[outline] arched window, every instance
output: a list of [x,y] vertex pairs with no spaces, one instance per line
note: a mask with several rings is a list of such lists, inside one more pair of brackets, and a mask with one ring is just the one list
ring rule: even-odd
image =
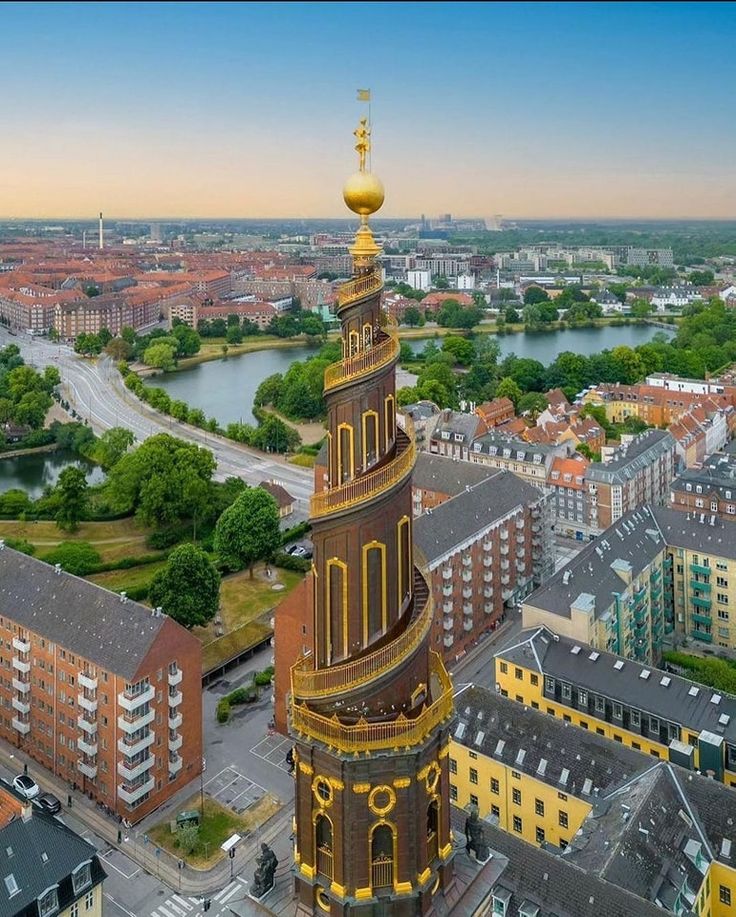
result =
[[353,432],[352,427],[348,424],[341,424],[338,429],[338,480],[340,484],[345,482],[351,480],[354,475]]
[[332,825],[329,818],[326,815],[320,814],[316,816],[315,825],[315,843],[317,854],[317,873],[331,881],[333,877],[333,838]]
[[391,827],[386,824],[379,824],[373,828],[371,835],[371,882],[374,889],[394,886],[394,836]]
[[392,443],[395,435],[395,403],[394,396],[391,394],[385,397],[384,406],[385,440],[385,447],[388,451]]
[[367,349],[371,347],[373,338],[373,332],[372,328],[370,324],[363,324],[363,348]]
[[327,579],[329,620],[329,654],[327,660],[329,664],[346,657],[348,636],[347,631],[347,565],[335,557],[327,561],[328,573]]
[[412,561],[411,552],[411,542],[410,519],[405,516],[397,523],[397,538],[398,572],[397,582],[398,594],[398,607],[401,608],[411,592]]
[[432,800],[429,805],[427,811],[427,866],[439,855],[438,842],[439,815],[438,804],[437,800]]
[[367,411],[362,415],[363,429],[363,464],[365,469],[377,460],[378,440],[378,414],[374,411]]
[[383,632],[386,626],[386,587],[385,546],[377,542],[373,542],[363,547],[363,638],[365,647]]
[[359,352],[360,346],[360,334],[356,331],[349,331],[349,342],[350,356],[354,355]]

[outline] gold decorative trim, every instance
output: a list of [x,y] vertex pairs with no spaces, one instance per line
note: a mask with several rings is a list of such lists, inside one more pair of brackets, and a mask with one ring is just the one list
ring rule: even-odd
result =
[[440,748],[438,755],[439,759],[443,759],[449,755],[450,747],[449,743],[444,746]]
[[370,588],[368,571],[370,566],[368,560],[370,551],[377,550],[380,556],[380,573],[381,591],[380,596],[381,604],[380,608],[381,628],[381,633],[385,633],[387,620],[387,552],[385,543],[374,540],[362,546],[362,568],[363,588],[362,593],[363,633],[363,646],[368,647],[370,638],[375,635],[369,632],[369,608]]
[[394,787],[398,789],[403,789],[409,787],[411,783],[411,779],[407,777],[397,778],[392,781]]
[[330,887],[330,892],[334,894],[339,897],[344,898],[346,891],[346,887],[334,881],[333,881]]
[[356,888],[355,895],[356,900],[365,900],[373,897],[372,887]]
[[435,793],[441,776],[441,768],[436,762],[432,762],[428,768],[425,777],[425,787],[428,794]]
[[303,862],[299,866],[301,874],[305,876],[307,879],[311,880],[314,878],[316,871],[315,867]]
[[417,876],[417,881],[419,885],[423,885],[431,878],[432,870],[428,866],[422,873]]
[[440,849],[440,857],[444,860],[449,859],[452,853],[453,846],[451,842]]
[[330,777],[329,780],[330,785],[335,789],[340,791],[344,790],[344,785],[343,781],[342,781],[337,778]]
[[310,765],[303,762],[299,760],[299,768],[301,772],[307,775],[312,775],[314,771]]
[[332,642],[332,569],[335,568],[340,571],[340,593],[339,600],[341,604],[340,617],[342,624],[342,642],[343,658],[348,656],[348,564],[337,557],[332,557],[327,561],[326,580],[325,586],[327,595],[327,629],[325,655],[329,664],[332,660],[330,649]]
[[357,783],[353,785],[353,791],[358,794],[362,793],[366,793],[370,792],[371,786],[369,783]]
[[394,890],[396,894],[410,894],[413,890],[413,886],[411,882],[394,882]]
[[319,887],[315,887],[315,900],[320,910],[326,913],[331,913],[331,904],[323,889]]
[[[334,800],[334,788],[329,777],[317,773],[312,781],[311,787],[314,797],[320,808],[329,808],[332,804]],[[325,798],[320,795],[319,789],[320,785],[326,787],[329,791],[329,797]]]
[[[371,811],[377,816],[382,817],[390,813],[394,808],[396,804],[396,794],[391,786],[387,785],[380,785],[373,788],[369,794],[368,805]],[[381,805],[376,802],[376,798],[380,795],[386,795],[388,799],[385,805]]]

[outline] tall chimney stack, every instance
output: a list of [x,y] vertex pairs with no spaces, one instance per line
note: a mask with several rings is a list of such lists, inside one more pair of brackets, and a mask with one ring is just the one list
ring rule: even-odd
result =
[[99,249],[102,250],[104,249],[103,226],[103,215],[101,211],[99,214]]

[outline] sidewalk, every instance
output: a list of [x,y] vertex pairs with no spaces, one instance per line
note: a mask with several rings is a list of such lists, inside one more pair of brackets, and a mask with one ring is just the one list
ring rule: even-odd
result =
[[[91,831],[106,842],[110,847],[118,850],[147,872],[169,886],[173,891],[193,895],[212,895],[230,882],[231,869],[236,874],[246,871],[245,877],[250,881],[253,877],[247,874],[250,867],[255,871],[255,858],[262,843],[267,843],[273,848],[280,863],[290,862],[292,854],[291,840],[293,807],[287,804],[263,826],[238,845],[234,861],[225,857],[208,870],[196,870],[186,865],[179,870],[179,860],[164,850],[144,841],[145,831],[136,827],[126,830],[119,824],[117,818],[105,815],[94,803],[78,790],[73,790],[55,775],[43,769],[43,788],[54,793],[62,802],[63,808],[60,816],[70,812]],[[41,769],[37,762],[19,749],[12,749],[4,744],[0,749],[0,762],[19,773],[25,763],[34,771]],[[71,810],[66,806],[70,795],[73,801]],[[118,830],[122,832],[123,842],[118,843]]]

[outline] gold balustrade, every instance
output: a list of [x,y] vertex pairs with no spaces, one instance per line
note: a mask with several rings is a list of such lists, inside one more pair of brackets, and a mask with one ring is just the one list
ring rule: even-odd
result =
[[358,301],[366,296],[381,290],[383,286],[382,276],[380,270],[373,270],[369,274],[363,275],[342,284],[338,291],[338,308],[345,306],[353,302]]
[[400,344],[395,334],[389,334],[385,340],[370,348],[328,366],[324,376],[324,392],[349,380],[357,379],[375,370],[388,365],[398,358],[400,350]]
[[397,638],[374,652],[348,663],[314,670],[314,656],[302,657],[291,668],[291,689],[293,697],[301,699],[313,699],[349,691],[377,678],[401,663],[415,651],[430,629],[433,618],[433,604],[426,588],[423,595],[415,594],[416,598],[423,598],[424,606]]
[[291,703],[291,726],[296,732],[342,752],[355,754],[381,750],[395,750],[416,745],[422,742],[440,725],[453,715],[454,707],[451,681],[437,653],[431,650],[433,674],[439,679],[442,690],[441,696],[412,719],[400,714],[396,719],[382,722],[368,722],[362,719],[354,724],[343,724],[334,713],[332,717],[324,716],[309,709],[305,704]]
[[398,483],[410,473],[415,461],[415,443],[409,439],[402,452],[391,461],[374,471],[356,478],[344,484],[312,495],[310,499],[310,517],[315,518],[346,509],[379,495]]

